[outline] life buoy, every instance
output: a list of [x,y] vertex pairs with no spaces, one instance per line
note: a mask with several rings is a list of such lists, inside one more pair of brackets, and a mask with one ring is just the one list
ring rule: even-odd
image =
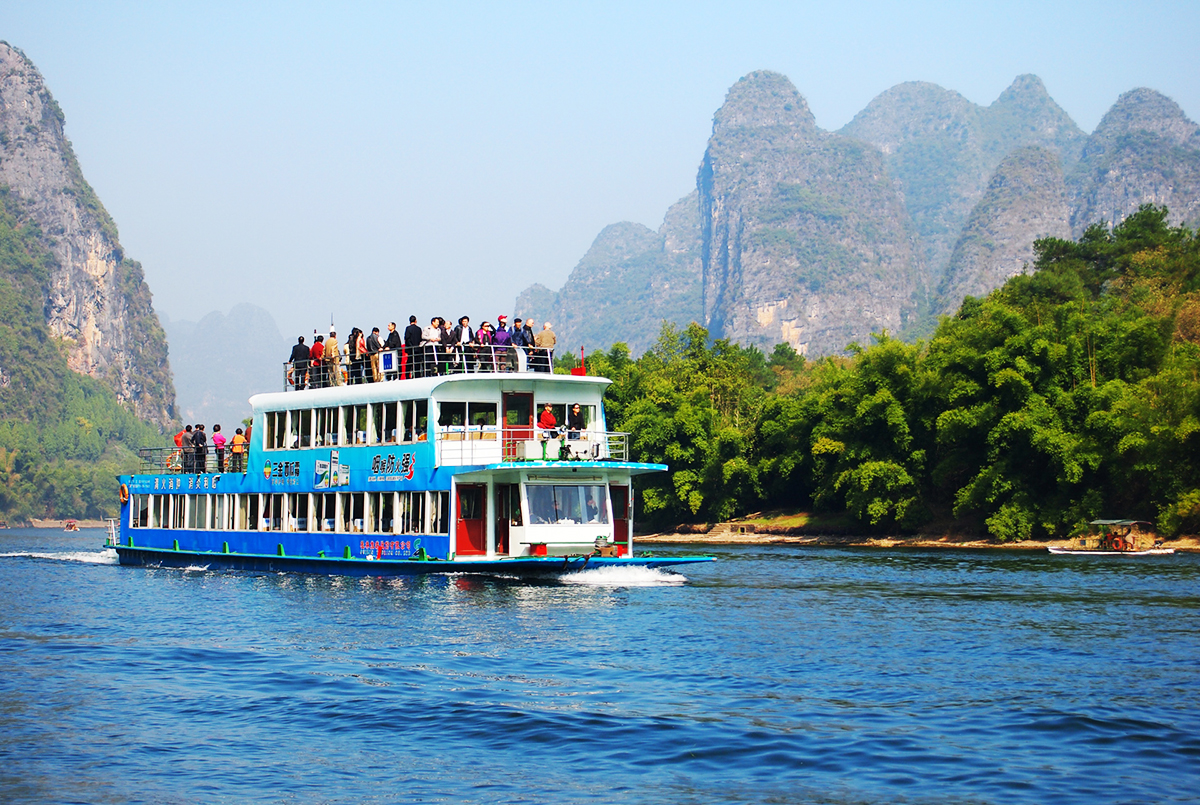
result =
[[129,499],[129,490],[126,484],[120,484],[119,491],[118,495],[120,503],[123,504],[127,503]]
[[1123,551],[1126,547],[1125,542],[1121,537],[1114,537],[1112,540],[1112,546],[1113,550],[1119,551]]

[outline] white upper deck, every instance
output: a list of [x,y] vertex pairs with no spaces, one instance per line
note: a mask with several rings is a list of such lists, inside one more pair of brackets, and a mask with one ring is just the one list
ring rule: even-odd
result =
[[607,378],[526,372],[520,373],[494,372],[452,375],[337,386],[315,389],[255,394],[249,401],[255,413],[308,407],[315,408],[422,399],[466,401],[499,399],[504,393],[533,393],[539,403],[599,405],[604,392],[611,383]]

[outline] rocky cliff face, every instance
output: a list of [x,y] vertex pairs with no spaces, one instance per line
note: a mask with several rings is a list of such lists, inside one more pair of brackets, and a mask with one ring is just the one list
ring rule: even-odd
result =
[[803,354],[839,353],[851,340],[866,341],[872,331],[901,329],[921,285],[920,266],[901,199],[888,177],[880,151],[862,142],[818,129],[805,100],[783,75],[756,71],[735,84],[714,119],[714,128],[698,176],[704,276],[704,322],[713,334],[765,348],[784,340]]
[[621,340],[638,354],[655,343],[663,320],[682,325],[701,319],[701,248],[698,193],[692,192],[669,209],[657,233],[638,223],[622,222],[604,228],[557,294],[537,284],[518,296],[515,315],[551,322],[558,338],[559,350],[577,352],[581,345],[589,349],[604,349]]
[[1062,167],[1057,153],[1038,146],[1026,146],[1013,152],[1000,163],[983,196],[972,212],[955,247],[937,297],[936,313],[952,315],[966,295],[983,296],[1023,270],[1034,261],[1033,243],[1036,239],[1049,236],[1063,238],[1070,237],[1070,212]]
[[1171,224],[1185,223],[1193,227],[1200,222],[1200,126],[1189,120],[1175,102],[1154,90],[1140,88],[1123,94],[1104,117],[1085,145],[1081,159],[1069,177],[1072,208],[1071,222],[1073,235],[1078,236],[1090,225],[1099,221],[1118,223],[1146,202],[1168,206]]
[[124,256],[114,224],[86,181],[63,131],[64,117],[35,67],[19,50],[0,42],[0,181],[19,199],[26,213],[39,225],[54,259],[45,301],[45,317],[49,330],[66,343],[69,368],[103,380],[142,418],[162,426],[173,420],[174,396],[164,333],[154,312],[140,265]]
[[1071,165],[1078,159],[1085,135],[1050,97],[1040,79],[1033,75],[1021,75],[988,107],[978,106],[955,92],[924,82],[903,83],[880,94],[840,132],[873,144],[882,151],[889,172],[904,195],[905,204],[922,244],[922,256],[935,282],[945,273],[954,246],[975,205],[980,201],[997,166],[1013,149],[1034,144],[1055,153],[1064,164]]
[[952,313],[966,294],[984,295],[1031,262],[1036,238],[1078,236],[1091,222],[1118,222],[1145,203],[1167,204],[1173,223],[1200,224],[1200,130],[1170,99],[1147,89],[1123,94],[1092,135],[1086,138],[1033,75],[1020,76],[989,107],[977,106],[954,92],[924,82],[902,84],[883,93],[836,135],[818,129],[803,97],[784,76],[759,71],[738,81],[715,116],[713,131],[698,177],[698,192],[673,207],[658,234],[632,223],[607,227],[558,293],[534,285],[519,297],[517,310],[553,321],[573,350],[578,342],[597,347],[626,340],[637,353],[650,345],[661,321],[704,321],[713,334],[768,348],[782,340],[811,355],[834,353],[880,329],[926,332],[935,324],[929,313]]

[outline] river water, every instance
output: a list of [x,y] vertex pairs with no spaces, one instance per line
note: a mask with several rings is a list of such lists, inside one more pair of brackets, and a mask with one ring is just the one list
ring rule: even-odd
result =
[[539,583],[448,575],[395,580],[123,568],[101,546],[102,532],[0,531],[0,802],[585,803],[1095,803],[1200,801],[1200,556],[1088,559],[1023,552],[744,546],[711,548],[720,561],[679,575],[655,571],[590,571]]

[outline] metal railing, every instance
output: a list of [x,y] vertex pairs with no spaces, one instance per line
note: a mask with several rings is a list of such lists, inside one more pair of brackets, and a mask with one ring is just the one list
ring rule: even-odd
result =
[[142,447],[137,450],[140,463],[139,474],[202,474],[207,473],[246,472],[245,461],[248,451],[235,455],[227,444],[222,455],[211,444],[201,454],[178,447]]
[[436,439],[439,465],[472,465],[496,463],[502,461],[628,461],[628,434],[621,432],[546,430],[535,428],[502,429],[492,428],[439,429]]
[[454,346],[426,345],[387,350],[360,358],[342,354],[336,362],[289,361],[284,363],[284,390],[292,390],[449,375],[494,372],[508,373],[527,372],[552,373],[553,349],[547,348],[486,345],[460,345]]

